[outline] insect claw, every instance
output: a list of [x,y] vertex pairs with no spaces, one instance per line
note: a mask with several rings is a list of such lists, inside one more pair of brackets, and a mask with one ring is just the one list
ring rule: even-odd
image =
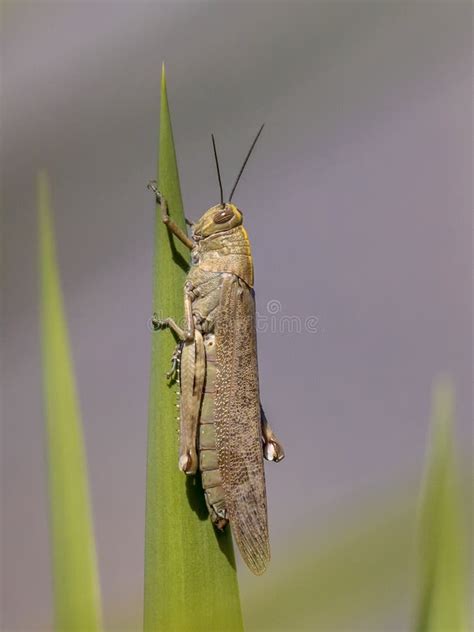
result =
[[157,183],[156,180],[150,180],[147,185],[147,189],[151,191],[155,194],[156,200],[159,204],[161,201],[161,194],[157,187]]
[[166,321],[165,321],[158,319],[158,316],[155,311],[152,316],[150,321],[154,331],[157,331],[161,329],[166,326]]

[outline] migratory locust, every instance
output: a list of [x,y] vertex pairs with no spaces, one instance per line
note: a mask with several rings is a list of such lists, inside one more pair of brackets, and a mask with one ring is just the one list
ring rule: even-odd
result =
[[168,377],[175,375],[179,385],[180,431],[179,468],[188,475],[201,474],[206,504],[213,524],[222,531],[229,523],[242,556],[251,571],[258,575],[264,572],[270,559],[266,493],[263,457],[276,463],[284,458],[284,451],[266,419],[260,400],[257,359],[256,322],[253,263],[249,241],[243,222],[243,213],[231,201],[238,182],[262,129],[262,125],[250,148],[235,182],[228,202],[224,203],[222,186],[214,136],[212,138],[220,190],[221,202],[207,210],[197,222],[191,224],[191,238],[170,217],[167,202],[153,180],[148,186],[155,194],[161,209],[161,217],[170,232],[191,250],[191,267],[184,286],[184,328],[171,318],[159,319],[155,313],[151,321],[155,330],[170,327],[180,341],[172,358],[173,368]]

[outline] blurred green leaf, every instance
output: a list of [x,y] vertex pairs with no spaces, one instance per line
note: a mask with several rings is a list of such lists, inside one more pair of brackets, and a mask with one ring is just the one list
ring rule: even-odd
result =
[[433,408],[432,435],[420,512],[419,530],[421,557],[421,584],[417,620],[415,628],[418,632],[461,632],[467,629],[467,591],[464,561],[467,555],[463,534],[458,481],[455,462],[453,442],[454,398],[451,386],[448,382],[440,382],[434,391]]
[[46,419],[47,453],[49,473],[50,525],[53,566],[55,630],[97,631],[101,629],[101,612],[95,548],[87,481],[87,468],[82,435],[81,420],[72,363],[55,249],[54,234],[51,213],[49,188],[46,174],[40,173],[38,179],[39,228],[40,236],[41,308],[41,330],[45,413]]
[[389,489],[385,496],[344,508],[343,519],[331,519],[327,528],[328,536],[302,531],[293,539],[288,540],[286,550],[281,547],[275,556],[268,576],[263,584],[250,577],[241,582],[245,626],[246,632],[307,631],[315,632],[384,630],[389,628],[391,613],[396,612],[398,617],[411,588],[410,583],[415,505],[410,502],[410,494],[404,491]]
[[[165,377],[176,342],[168,330],[152,334],[152,348],[148,432],[145,556],[144,629],[148,631],[238,631],[242,630],[242,623],[233,549],[230,531],[220,535],[215,531],[208,517],[202,489],[197,477],[187,477],[178,470],[178,433],[176,384],[170,384]],[[179,322],[183,315],[183,287],[190,254],[182,244],[171,236],[162,221],[157,206],[155,222],[155,253],[153,275],[153,310],[161,317],[172,316]],[[174,144],[167,97],[164,67],[162,77],[158,181],[160,190],[167,200],[171,217],[184,229],[185,225]]]

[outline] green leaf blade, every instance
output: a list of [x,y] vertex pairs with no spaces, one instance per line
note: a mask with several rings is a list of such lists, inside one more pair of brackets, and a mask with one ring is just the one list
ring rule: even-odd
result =
[[415,629],[419,632],[427,632],[468,631],[466,605],[467,589],[464,563],[467,553],[464,543],[462,520],[452,432],[454,421],[454,396],[449,382],[440,382],[434,391],[433,406],[432,437],[420,508],[419,529],[421,560],[421,588]]
[[40,173],[38,179],[39,230],[40,236],[41,324],[44,401],[46,424],[46,438],[48,469],[48,485],[50,504],[50,526],[53,573],[55,624],[55,630],[97,631],[101,629],[101,613],[99,584],[87,478],[87,467],[82,434],[81,419],[75,382],[55,248],[49,189],[46,174]]
[[377,522],[354,525],[347,521],[343,534],[337,530],[324,542],[319,542],[310,537],[300,534],[301,541],[291,545],[292,559],[278,564],[279,574],[274,574],[264,587],[243,584],[244,615],[247,632],[286,632],[290,631],[333,632],[363,630],[366,623],[366,630],[383,630],[377,626],[391,609],[399,607],[398,599],[405,589],[407,576],[405,548],[410,545],[410,515],[404,506],[397,516],[391,506],[384,515],[375,515]]
[[[187,477],[178,470],[178,433],[176,384],[170,385],[165,377],[176,342],[170,332],[166,330],[152,334],[152,357],[151,361],[148,436],[145,553],[144,630],[149,631],[162,630],[168,632],[219,630],[241,632],[242,620],[234,556],[230,531],[217,535],[208,517],[200,484],[194,477]],[[155,252],[153,276],[153,310],[162,318],[171,316],[179,322],[183,316],[183,289],[189,258],[187,249],[169,234],[157,208],[155,223]],[[168,202],[171,218],[185,230],[185,224],[167,95],[164,67],[162,75],[158,180],[160,190]]]

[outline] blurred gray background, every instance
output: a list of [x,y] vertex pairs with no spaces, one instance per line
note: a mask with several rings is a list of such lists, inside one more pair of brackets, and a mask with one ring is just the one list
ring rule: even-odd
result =
[[[161,62],[166,61],[169,95],[186,213],[194,219],[219,199],[209,134],[216,133],[225,187],[228,192],[255,131],[263,120],[267,125],[235,195],[235,202],[242,208],[254,251],[258,312],[266,316],[268,301],[280,301],[279,316],[317,317],[317,333],[259,333],[259,358],[263,399],[268,416],[286,446],[287,460],[267,469],[273,556],[276,561],[304,531],[316,539],[330,529],[328,516],[338,514],[342,527],[350,521],[345,510],[401,481],[414,480],[410,493],[416,498],[427,443],[431,383],[439,373],[451,374],[457,393],[457,429],[460,452],[469,460],[472,442],[471,373],[472,49],[471,2],[368,2],[238,1],[216,2],[5,2],[2,7],[1,60],[2,188],[2,613],[4,630],[47,629],[52,621],[39,346],[35,180],[38,167],[47,168],[51,180],[61,272],[84,421],[106,623],[115,630],[122,618],[140,621],[142,594],[146,432],[150,337],[145,323],[150,315],[154,204],[144,185],[155,174]],[[406,629],[410,597],[400,595],[400,604],[376,625],[361,617],[350,629]]]

